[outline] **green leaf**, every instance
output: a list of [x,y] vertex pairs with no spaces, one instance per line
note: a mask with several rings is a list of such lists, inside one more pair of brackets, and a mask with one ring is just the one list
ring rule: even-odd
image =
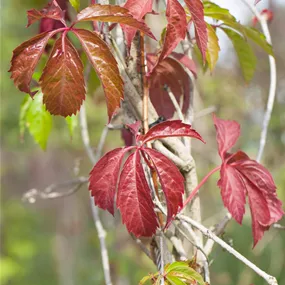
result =
[[42,92],[38,92],[33,99],[27,96],[24,101],[21,107],[20,116],[20,132],[22,136],[26,128],[28,128],[29,132],[33,137],[35,141],[39,144],[42,149],[46,149],[47,142],[52,126],[52,119],[51,115],[47,112],[45,107],[42,102],[43,100],[43,96]]
[[272,47],[267,41],[263,33],[262,33],[256,29],[251,27],[248,27],[244,26],[244,31],[246,36],[252,40],[264,50],[264,51],[273,56],[273,52]]
[[69,0],[70,3],[74,9],[78,12],[79,12],[80,8],[80,0]]
[[222,29],[230,39],[232,42],[238,57],[244,78],[245,78],[246,82],[249,82],[252,78],[254,74],[256,66],[256,57],[251,47],[248,43],[245,38],[235,31],[224,27],[220,29]]
[[167,281],[172,285],[187,285],[187,284],[177,277],[173,276],[166,276]]
[[220,49],[218,37],[217,37],[215,29],[211,26],[212,25],[207,24],[208,38],[207,48],[206,55],[207,62],[210,70],[213,71],[214,68],[218,59]]
[[144,284],[149,280],[150,280],[152,276],[150,275],[144,277],[140,280],[139,285],[143,285]]
[[71,139],[73,136],[74,130],[78,125],[78,119],[77,115],[73,115],[71,116],[67,116],[65,119],[66,122],[68,127],[69,132]]
[[26,95],[21,105],[20,110],[19,123],[20,135],[21,139],[23,139],[24,133],[26,129],[26,120],[27,112],[32,102],[32,100],[30,96],[28,95]]
[[167,265],[166,264],[165,271],[167,277],[170,276],[178,277],[182,280],[189,281],[195,280],[196,281],[201,285],[203,285],[205,284],[203,279],[201,275],[192,268],[190,267],[188,262],[174,262],[174,263]]
[[228,21],[232,21],[236,22],[236,20],[234,16],[232,15],[231,14],[228,9],[222,8],[218,5],[208,1],[204,2],[203,1],[204,7],[204,15],[208,17],[210,17],[217,20]]

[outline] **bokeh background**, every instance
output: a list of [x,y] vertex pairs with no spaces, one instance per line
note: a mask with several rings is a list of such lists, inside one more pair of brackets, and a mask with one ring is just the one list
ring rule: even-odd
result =
[[[38,32],[37,24],[26,30],[26,18],[25,11],[32,8],[40,8],[47,2],[43,0],[31,0],[21,1],[11,0],[1,2],[1,175],[1,246],[0,283],[4,285],[55,285],[104,284],[101,262],[99,242],[91,215],[87,187],[85,186],[72,196],[61,199],[44,201],[40,200],[33,204],[22,201],[22,195],[31,188],[43,189],[52,183],[56,183],[71,179],[78,175],[86,176],[92,167],[84,152],[78,128],[71,139],[63,118],[54,118],[54,124],[46,152],[42,151],[27,133],[24,138],[24,142],[20,140],[18,123],[20,106],[24,97],[13,85],[7,72],[13,49],[21,43]],[[253,80],[249,85],[244,82],[231,44],[221,35],[221,57],[217,67],[213,74],[199,72],[198,93],[195,99],[195,108],[197,112],[211,106],[215,107],[218,115],[224,118],[237,120],[242,125],[242,134],[237,147],[241,148],[253,158],[257,155],[262,118],[267,97],[269,84],[268,56],[255,46],[258,59],[257,70]],[[260,7],[270,4],[274,14],[274,19],[270,25],[277,64],[278,74],[277,94],[273,114],[270,125],[263,163],[271,172],[278,187],[278,194],[281,200],[285,200],[285,27],[285,8],[284,1],[269,1],[263,0]],[[107,241],[114,284],[130,285],[137,284],[142,277],[157,270],[136,246],[121,223],[118,212],[114,218],[107,213],[100,212],[107,234]],[[251,223],[248,210],[242,226],[231,220],[223,238],[263,270],[277,277],[279,284],[285,284],[285,231],[270,229],[256,248],[252,249]],[[217,246],[210,257],[212,263],[210,268],[212,284],[227,285],[265,284],[263,280],[241,263]],[[194,143],[193,154],[196,160],[200,178],[219,163],[215,138],[215,131],[211,121],[211,115],[196,118],[195,127],[208,143],[204,146]],[[201,190],[203,217],[203,224],[211,226],[221,219],[225,212],[216,183],[219,176],[215,175]],[[88,118],[92,145],[95,149],[107,120],[102,89],[100,88],[88,95],[87,102]],[[236,1],[215,1],[228,9],[242,22],[251,24],[251,15],[247,8]],[[110,131],[103,151],[123,145],[119,131]],[[156,18],[149,18],[151,26]],[[82,8],[86,6],[86,1],[81,1]],[[94,85],[98,84],[94,77]],[[285,224],[284,218],[281,223]]]

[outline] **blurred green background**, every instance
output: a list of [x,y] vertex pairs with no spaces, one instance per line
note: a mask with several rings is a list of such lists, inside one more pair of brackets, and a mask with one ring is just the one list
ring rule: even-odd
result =
[[[104,284],[100,253],[99,242],[91,216],[87,187],[83,187],[75,195],[61,199],[45,201],[40,200],[33,204],[24,203],[21,198],[26,191],[32,188],[43,189],[52,183],[56,183],[71,179],[76,175],[86,176],[92,167],[83,150],[79,130],[75,129],[72,140],[63,118],[54,118],[54,124],[45,153],[36,145],[30,135],[26,134],[22,143],[20,139],[18,123],[20,107],[24,97],[13,85],[7,72],[13,49],[21,43],[36,34],[38,30],[37,24],[26,30],[26,10],[33,8],[40,8],[47,2],[42,0],[12,1],[2,1],[1,14],[1,184],[1,250],[0,283],[4,285],[51,285]],[[210,106],[216,106],[218,115],[224,118],[237,120],[242,125],[242,135],[237,145],[254,158],[257,154],[262,116],[268,93],[269,79],[268,57],[263,51],[256,48],[258,59],[257,71],[253,80],[248,86],[244,83],[232,49],[228,42],[223,40],[223,55],[213,75],[200,73],[198,83],[199,92],[195,100],[195,110],[199,111]],[[285,7],[276,3],[274,7],[274,21],[270,24],[278,70],[277,96],[269,131],[263,163],[271,172],[278,187],[278,193],[281,200],[285,200],[285,45],[284,37]],[[107,241],[114,284],[131,285],[136,284],[145,275],[156,270],[154,265],[140,252],[121,224],[118,212],[115,218],[102,211],[100,213],[107,232]],[[285,284],[285,231],[270,229],[257,247],[252,250],[251,221],[247,212],[242,228],[232,220],[223,238],[232,243],[235,248],[265,271],[277,277],[279,284]],[[211,258],[211,276],[212,284],[228,285],[265,284],[263,280],[241,263],[216,245]],[[200,178],[220,162],[216,149],[215,134],[210,115],[195,119],[195,127],[207,141],[207,145],[192,144]],[[211,226],[221,219],[225,213],[216,183],[218,176],[214,176],[201,191],[203,222],[206,226]],[[88,118],[92,145],[96,147],[107,119],[102,90],[98,89],[95,95],[89,94],[87,100]],[[123,144],[118,131],[111,131],[108,136],[104,152]],[[84,0],[81,7],[85,7]]]

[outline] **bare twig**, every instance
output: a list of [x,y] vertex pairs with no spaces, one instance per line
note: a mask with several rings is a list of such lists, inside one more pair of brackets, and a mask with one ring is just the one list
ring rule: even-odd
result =
[[[275,99],[277,81],[277,77],[276,62],[273,56],[269,55],[270,75],[270,85],[268,98],[266,110],[264,117],[263,122],[259,147],[257,158],[256,161],[260,162],[263,154],[267,136],[268,126],[270,121],[273,108]],[[272,44],[270,32],[268,27],[267,20],[257,9],[253,3],[249,0],[240,0],[247,5],[258,20],[260,22],[261,28],[265,36],[268,43]]]
[[182,215],[178,215],[176,219],[184,221],[188,223],[192,226],[198,229],[202,234],[211,239],[212,239],[222,247],[254,271],[265,280],[268,284],[273,285],[278,285],[276,278],[268,274],[259,268],[254,264],[229,245],[204,226],[196,221],[186,216]]
[[[232,217],[230,213],[227,213],[223,219],[215,226],[213,227],[213,231],[217,236],[221,235],[224,231],[226,227],[230,221]],[[204,247],[205,252],[207,255],[208,256],[212,251],[214,244],[214,240],[210,239],[209,238]]]
[[[78,191],[84,183],[87,183],[88,179],[87,177],[80,177],[75,179],[59,183],[56,183],[52,184],[46,188],[42,191],[38,191],[40,190],[34,188],[29,190],[23,195],[22,200],[31,203],[35,203],[38,198],[41,199],[53,199],[66,197],[71,195]],[[62,192],[55,191],[63,188],[67,188],[68,187],[70,188],[66,191]]]
[[177,113],[179,119],[184,122],[184,117],[181,109],[174,95],[171,91],[169,87],[167,91],[167,92],[170,99]]
[[[100,242],[101,250],[101,255],[105,280],[106,285],[112,285],[110,270],[109,260],[107,248],[105,240],[106,234],[106,233],[103,227],[99,216],[98,209],[95,205],[92,197],[90,195],[90,202],[92,210],[92,214],[93,218],[97,231]],[[82,140],[87,154],[92,164],[95,164],[97,161],[97,156],[99,155],[95,155],[90,145],[90,140],[88,130],[86,114],[85,104],[83,104],[80,111],[79,115],[80,121],[80,125]]]
[[145,254],[152,260],[153,260],[150,252],[148,248],[144,245],[140,239],[136,237],[132,234],[129,235],[132,237],[132,238]]
[[285,230],[285,226],[278,224],[273,224],[273,228],[280,230]]

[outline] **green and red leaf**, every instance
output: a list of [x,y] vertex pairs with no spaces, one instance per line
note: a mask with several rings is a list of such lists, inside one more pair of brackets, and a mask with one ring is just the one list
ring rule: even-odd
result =
[[96,34],[90,31],[81,29],[76,29],[74,32],[80,41],[82,46],[90,61],[93,67],[100,78],[102,85],[104,89],[106,99],[109,121],[116,110],[116,109],[120,107],[120,103],[123,98],[123,81],[121,78],[117,64],[117,63],[114,57],[106,43]]
[[40,85],[44,95],[43,102],[50,113],[54,115],[60,115],[65,117],[74,114],[79,110],[82,103],[85,98],[85,84],[83,74],[83,65],[76,50],[67,37],[63,36],[56,41],[47,63],[40,79]]

